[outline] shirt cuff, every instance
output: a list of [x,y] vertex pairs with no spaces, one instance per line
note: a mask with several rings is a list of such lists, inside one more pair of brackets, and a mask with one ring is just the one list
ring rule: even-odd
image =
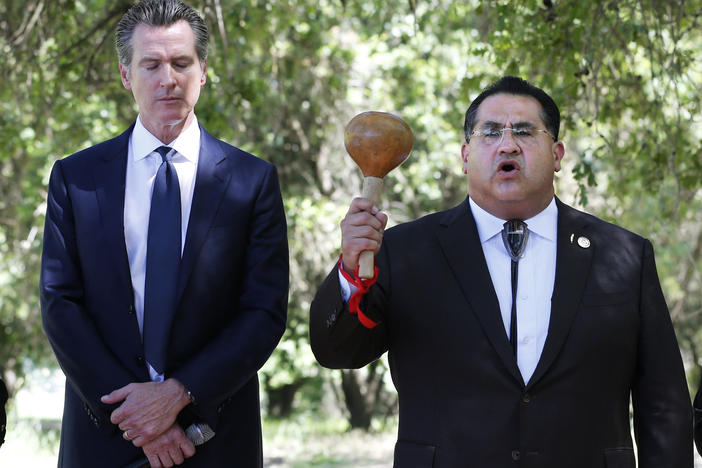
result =
[[338,272],[339,282],[341,290],[341,294],[342,298],[347,303],[349,299],[358,289],[358,287],[348,281],[342,273],[343,263],[339,264]]
[[[349,314],[356,315],[360,323],[365,327],[369,329],[375,328],[379,323],[369,318],[360,308],[360,303],[362,298],[369,290],[372,285],[376,283],[378,276],[378,268],[374,265],[374,277],[367,279],[358,278],[358,265],[353,275],[348,274],[342,267],[342,258],[341,254],[338,263],[338,271],[342,279],[341,284],[346,283],[349,291],[351,293],[348,299],[343,299],[348,302]],[[344,294],[342,285],[342,298]],[[352,286],[355,290],[351,292]]]

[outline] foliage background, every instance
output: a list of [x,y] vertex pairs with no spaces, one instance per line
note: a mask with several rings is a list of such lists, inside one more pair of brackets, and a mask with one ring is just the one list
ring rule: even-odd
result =
[[[480,90],[503,74],[518,74],[550,92],[562,109],[561,137],[568,145],[566,164],[557,181],[557,193],[565,201],[647,236],[655,245],[659,272],[687,367],[691,392],[696,390],[702,362],[702,227],[701,92],[702,82],[702,0],[525,0],[521,1],[383,0],[192,0],[210,24],[212,40],[207,82],[196,111],[200,122],[213,134],[278,165],[289,227],[291,278],[288,329],[280,345],[261,372],[266,415],[282,419],[308,414],[345,420],[343,427],[381,428],[397,411],[385,360],[360,371],[327,371],[316,365],[307,342],[307,312],[315,290],[338,256],[340,220],[350,199],[360,192],[360,173],[343,151],[343,127],[358,111],[381,110],[400,114],[415,131],[415,147],[409,160],[386,178],[383,198],[393,224],[452,206],[466,196],[466,182],[459,169],[463,112]],[[41,328],[37,289],[48,171],[55,160],[120,133],[137,115],[132,99],[120,83],[112,40],[115,25],[132,0],[3,0],[0,9],[0,233],[0,370],[16,392],[32,369],[56,365]]]

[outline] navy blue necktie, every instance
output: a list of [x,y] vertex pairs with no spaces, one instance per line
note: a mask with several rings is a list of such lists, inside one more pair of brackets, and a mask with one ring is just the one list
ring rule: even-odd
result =
[[516,306],[518,279],[518,262],[525,249],[528,237],[528,233],[527,224],[517,218],[504,223],[504,228],[502,232],[502,236],[505,247],[511,258],[511,282],[512,298],[510,328],[510,343],[512,347],[515,358],[517,357],[517,321]]
[[181,254],[181,208],[179,184],[177,174],[171,160],[176,151],[168,147],[162,146],[154,150],[163,158],[154,180],[148,230],[144,300],[144,315],[143,336],[146,361],[159,373],[164,373],[167,349],[171,327],[176,305],[177,285]]

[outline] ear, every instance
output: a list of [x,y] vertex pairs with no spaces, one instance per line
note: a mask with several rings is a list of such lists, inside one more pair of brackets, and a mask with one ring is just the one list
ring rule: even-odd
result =
[[565,154],[565,147],[563,141],[558,141],[553,144],[552,148],[552,152],[554,159],[554,172],[559,172],[561,168],[561,161]]
[[201,86],[204,86],[206,82],[207,68],[207,62],[206,59],[202,65],[201,84]]
[[470,151],[470,146],[468,142],[463,142],[461,148],[461,158],[463,162],[462,169],[463,167],[463,173],[466,174],[468,173],[468,162]]
[[129,76],[129,72],[125,66],[121,63],[120,62],[119,66],[122,83],[124,87],[128,90],[131,90],[131,85]]

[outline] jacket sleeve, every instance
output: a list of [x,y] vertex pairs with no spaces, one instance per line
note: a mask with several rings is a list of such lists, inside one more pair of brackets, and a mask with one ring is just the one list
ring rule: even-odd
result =
[[342,299],[338,267],[333,268],[318,290],[310,308],[310,341],[312,350],[319,363],[325,367],[337,369],[344,368],[360,368],[377,359],[388,349],[387,311],[388,307],[387,297],[388,279],[390,275],[390,268],[382,249],[376,259],[379,271],[377,281],[363,297],[360,304],[360,308],[368,318],[379,324],[373,328],[368,328],[360,322],[358,316],[350,313],[348,303]]
[[77,242],[73,202],[64,177],[61,160],[53,166],[49,184],[43,246],[40,285],[40,298],[44,330],[70,385],[79,395],[96,425],[110,424],[109,413],[113,407],[100,403],[100,397],[135,380],[133,373],[123,365],[104,342],[91,314],[86,308],[84,285]]
[[649,241],[645,241],[643,248],[641,283],[640,314],[641,323],[637,366],[633,388],[634,426],[638,449],[638,460],[640,468],[693,468],[692,410],[682,361],[674,330],[657,275],[653,249]]
[[702,375],[701,380],[694,401],[694,436],[696,448],[698,453],[702,456]]

